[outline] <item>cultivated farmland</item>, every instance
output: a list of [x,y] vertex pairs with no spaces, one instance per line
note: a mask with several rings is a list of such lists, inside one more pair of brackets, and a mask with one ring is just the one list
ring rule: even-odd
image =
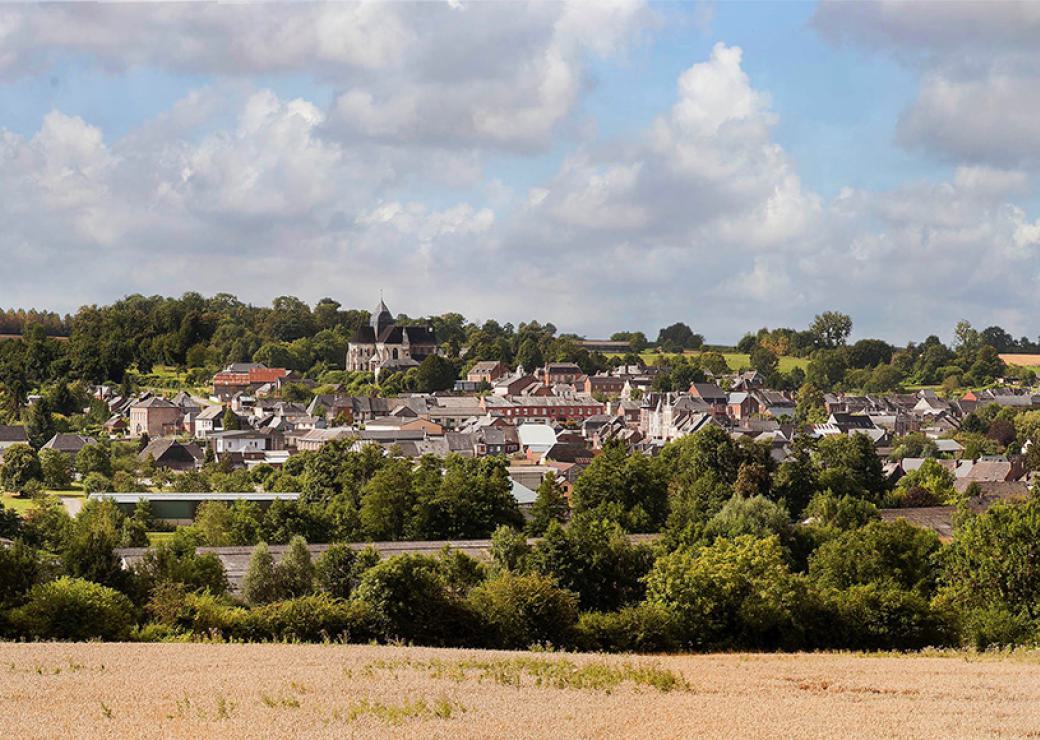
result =
[[191,644],[90,644],[0,644],[0,737],[44,737],[631,737],[750,736],[797,737],[925,737],[1034,736],[1040,732],[1040,657],[1035,652],[998,657],[953,653],[930,656],[792,655],[729,655],[636,657],[346,646]]

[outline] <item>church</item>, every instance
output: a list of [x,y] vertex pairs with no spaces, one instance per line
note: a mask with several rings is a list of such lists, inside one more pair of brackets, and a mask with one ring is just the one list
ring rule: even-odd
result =
[[425,357],[438,353],[435,331],[432,327],[414,326],[397,326],[390,311],[381,299],[368,325],[360,327],[348,345],[346,370],[372,372],[378,378],[380,374],[406,370],[419,365]]

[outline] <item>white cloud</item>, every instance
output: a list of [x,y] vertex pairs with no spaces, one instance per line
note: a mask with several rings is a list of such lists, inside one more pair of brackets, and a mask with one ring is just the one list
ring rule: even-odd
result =
[[829,39],[886,51],[923,72],[918,94],[901,118],[897,138],[908,147],[917,148],[955,162],[970,162],[1035,170],[1040,169],[1040,134],[1035,123],[1040,115],[1040,88],[1035,84],[1040,71],[1040,4],[1033,2],[902,2],[875,0],[871,2],[823,2],[814,16],[815,26]]

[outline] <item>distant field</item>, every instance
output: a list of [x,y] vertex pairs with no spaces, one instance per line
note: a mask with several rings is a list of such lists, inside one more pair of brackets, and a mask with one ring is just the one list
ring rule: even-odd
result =
[[1034,653],[997,657],[952,654],[922,657],[833,654],[756,655],[740,654],[661,657],[603,656],[331,645],[111,644],[0,644],[0,736],[7,738],[52,737],[230,738],[333,737],[555,738],[566,737],[941,737],[1036,736],[1040,731],[1040,658]]
[[1040,369],[1040,354],[1000,354],[999,357],[1008,365],[1023,367],[1028,367]]
[[[748,353],[724,352],[723,356],[731,370],[750,369],[750,359]],[[806,369],[809,363],[808,359],[789,356],[784,356],[779,359],[779,368],[781,372],[788,373],[796,367]],[[652,365],[657,363],[663,356],[678,356],[674,355],[664,355],[654,352],[644,352],[639,354],[644,364]],[[701,352],[687,351],[685,355],[693,357],[701,354]],[[611,353],[607,356],[623,356],[616,353]]]

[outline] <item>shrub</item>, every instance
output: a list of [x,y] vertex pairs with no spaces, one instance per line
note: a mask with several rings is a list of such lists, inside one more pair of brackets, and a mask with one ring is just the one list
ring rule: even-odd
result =
[[475,617],[465,603],[447,590],[438,560],[420,555],[399,555],[380,562],[365,572],[354,595],[355,599],[367,602],[378,616],[383,636],[429,645],[462,645],[473,644],[477,636]]
[[469,597],[470,605],[487,627],[488,642],[494,647],[521,649],[536,644],[566,645],[572,641],[572,633],[578,618],[576,595],[559,587],[553,579],[539,574],[518,575],[504,570],[500,575],[474,588]]
[[378,617],[369,604],[356,600],[350,601],[333,598],[325,594],[316,594],[277,602],[259,607],[247,613],[242,621],[242,638],[293,641],[319,641],[340,640],[354,642],[367,642],[378,636]]
[[243,582],[243,596],[249,604],[257,605],[274,601],[278,599],[278,586],[274,560],[269,548],[266,543],[260,542],[253,550]]
[[851,587],[844,591],[832,592],[831,597],[839,628],[836,632],[841,635],[840,648],[868,650],[909,650],[946,644],[950,641],[949,628],[919,593],[899,589],[887,584],[873,583]]
[[279,595],[283,598],[294,598],[308,595],[314,592],[315,571],[306,540],[302,537],[297,535],[291,539],[285,554],[275,568],[275,574]]
[[36,586],[31,589],[25,604],[11,612],[10,617],[13,626],[22,636],[33,639],[79,640],[98,639],[114,641],[127,639],[134,624],[133,606],[126,596],[113,589],[88,581],[64,576],[58,580]]
[[676,651],[680,646],[675,616],[668,609],[656,604],[643,603],[613,612],[588,612],[581,615],[577,627],[577,644],[581,650],[603,652],[646,653]]
[[698,550],[682,549],[658,559],[647,578],[647,601],[674,611],[684,643],[697,648],[740,646],[753,648],[800,647],[806,625],[801,612],[811,605],[809,590],[803,578],[792,574],[785,564],[783,551],[776,537],[761,540],[742,535],[734,540],[718,539],[712,545]]

